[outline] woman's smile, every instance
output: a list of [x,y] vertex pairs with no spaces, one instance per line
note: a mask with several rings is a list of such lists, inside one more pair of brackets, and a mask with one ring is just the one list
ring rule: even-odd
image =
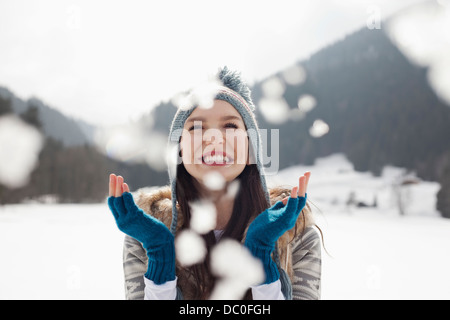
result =
[[211,151],[213,152],[208,152],[203,155],[202,158],[202,163],[203,165],[212,166],[230,166],[234,163],[233,158],[228,155],[224,152],[219,152]]

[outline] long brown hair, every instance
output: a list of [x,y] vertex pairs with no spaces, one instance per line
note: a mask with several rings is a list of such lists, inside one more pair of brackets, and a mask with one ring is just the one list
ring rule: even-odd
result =
[[[242,173],[236,178],[239,182],[239,189],[235,196],[233,209],[231,217],[223,233],[222,238],[231,238],[241,242],[246,228],[252,219],[265,210],[270,207],[265,196],[260,177],[256,164],[251,164],[246,166]],[[195,299],[207,299],[212,290],[216,280],[211,271],[209,257],[212,247],[216,244],[216,239],[213,231],[203,235],[208,252],[204,261],[187,268],[187,270],[194,280]],[[184,223],[181,227],[181,229],[189,228],[191,215],[190,210],[189,203],[199,199],[199,184],[186,170],[183,164],[179,164],[177,168],[176,187],[177,197]]]

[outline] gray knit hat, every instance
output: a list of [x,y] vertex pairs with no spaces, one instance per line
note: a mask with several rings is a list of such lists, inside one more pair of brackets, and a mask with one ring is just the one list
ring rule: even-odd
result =
[[[219,70],[217,77],[220,83],[215,89],[214,100],[223,100],[231,104],[240,114],[245,124],[249,140],[249,155],[250,163],[256,164],[259,172],[262,185],[267,201],[270,205],[270,198],[266,182],[264,171],[262,155],[262,143],[259,129],[254,115],[255,107],[251,98],[251,92],[249,88],[242,79],[240,73],[229,70],[226,66]],[[170,154],[179,157],[179,144],[185,122],[197,105],[193,105],[183,108],[179,108],[175,115],[171,125],[169,137],[169,150],[176,151]],[[173,159],[169,159],[168,167],[172,198],[172,219],[170,232],[175,236],[177,223],[178,213],[176,206],[177,202],[176,187],[176,165],[171,164]],[[292,295],[292,289],[290,281],[286,273],[280,267],[277,251],[275,249],[274,258],[280,272],[280,279],[282,283],[282,291],[286,298],[290,299]]]

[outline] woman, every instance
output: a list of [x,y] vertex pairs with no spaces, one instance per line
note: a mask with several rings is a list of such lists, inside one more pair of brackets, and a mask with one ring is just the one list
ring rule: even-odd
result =
[[[206,108],[196,105],[178,110],[171,125],[169,143],[176,146],[179,157],[176,167],[169,166],[170,185],[149,194],[140,194],[136,205],[133,200],[129,188],[121,176],[110,175],[108,203],[120,230],[127,234],[124,245],[125,290],[127,299],[208,299],[217,280],[211,272],[209,253],[219,240],[229,238],[240,241],[263,265],[265,280],[248,290],[244,298],[265,299],[320,299],[321,254],[320,240],[313,223],[309,206],[306,202],[309,171],[300,177],[298,185],[290,189],[278,187],[267,190],[261,154],[261,140],[258,127],[253,113],[255,108],[250,96],[250,90],[242,81],[239,74],[224,67],[217,75],[222,84],[215,89],[213,105]],[[191,218],[191,203],[201,199],[206,199],[214,204],[217,216],[215,228],[203,235],[208,253],[204,261],[191,266],[183,266],[176,260],[174,241],[180,230],[190,228]],[[219,188],[212,188],[208,182],[211,172],[219,173],[225,183]],[[234,181],[239,183],[238,192],[230,195],[229,188]]]

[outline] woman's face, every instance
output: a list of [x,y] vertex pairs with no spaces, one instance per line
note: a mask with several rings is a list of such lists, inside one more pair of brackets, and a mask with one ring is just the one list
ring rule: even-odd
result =
[[180,143],[183,164],[190,175],[198,181],[202,183],[205,176],[213,171],[219,172],[224,178],[226,182],[231,182],[243,171],[248,162],[248,138],[244,122],[238,111],[228,102],[221,100],[215,100],[212,108],[208,109],[197,107],[186,120]]

